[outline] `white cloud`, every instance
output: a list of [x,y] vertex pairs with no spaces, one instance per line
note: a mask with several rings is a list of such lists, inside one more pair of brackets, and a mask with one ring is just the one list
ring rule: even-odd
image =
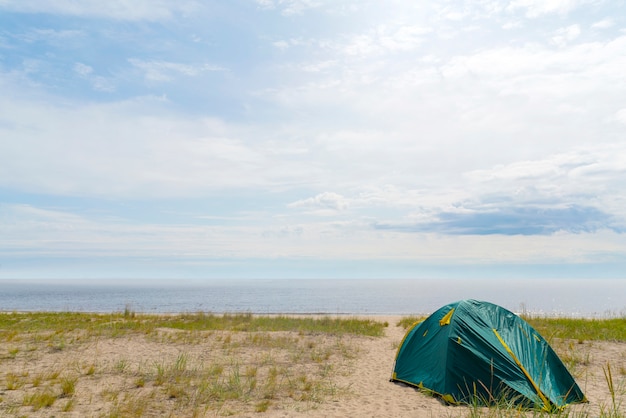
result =
[[[602,42],[582,43],[557,49],[545,44],[530,43],[521,45],[470,50],[466,54],[449,56],[443,52],[415,57],[410,61],[387,59],[384,66],[376,60],[352,60],[339,52],[323,56],[319,63],[333,62],[331,74],[324,72],[299,84],[289,83],[267,92],[266,99],[271,100],[286,111],[294,110],[332,121],[332,127],[326,128],[312,124],[302,129],[329,153],[325,157],[336,158],[337,166],[368,167],[369,178],[391,164],[400,171],[437,172],[439,167],[456,172],[522,159],[535,158],[587,143],[591,137],[600,142],[610,141],[614,132],[598,136],[596,121],[609,119],[623,105],[619,91],[610,86],[620,86],[626,59],[620,51],[626,46],[626,36]],[[314,63],[306,62],[306,68],[315,68]],[[363,128],[359,130],[345,128],[356,125]],[[365,48],[373,48],[372,44],[364,42]]]
[[122,20],[158,20],[169,19],[178,14],[188,14],[200,9],[201,5],[197,0],[113,0],[105,2],[94,0],[58,0],[54,1],[38,0],[3,0],[0,4],[0,10],[22,13],[39,13],[56,14],[85,17],[99,17]]
[[[508,9],[503,2],[392,3],[259,0],[229,11],[237,20],[206,28],[191,19],[140,26],[169,44],[136,43],[116,54],[119,40],[144,36],[127,22],[109,22],[125,27],[118,37],[98,37],[109,56],[96,61],[79,41],[64,49],[49,48],[46,54],[18,54],[7,49],[0,74],[0,187],[25,195],[85,197],[117,202],[138,201],[158,209],[171,204],[176,214],[161,224],[105,219],[51,207],[51,203],[6,209],[0,218],[0,235],[26,250],[35,246],[53,253],[52,242],[64,250],[142,254],[189,254],[200,257],[351,257],[459,261],[587,260],[594,251],[624,252],[624,240],[600,227],[616,228],[626,215],[623,183],[626,151],[621,144],[626,116],[622,69],[626,68],[626,37],[605,29],[615,22],[578,20],[579,15],[611,16],[608,9],[585,15],[587,3],[571,1],[514,1]],[[524,209],[529,206],[587,218],[590,233],[568,234],[561,224],[542,228],[553,236],[451,236],[453,227],[436,230],[446,220],[497,213],[532,218]],[[0,9],[129,20],[169,20],[186,13],[195,2],[70,2],[0,2]],[[59,28],[26,30],[23,34],[1,35],[28,47],[51,47],[92,33]],[[191,97],[184,89],[214,71],[228,71],[219,89],[197,88]],[[253,18],[258,25],[235,31],[244,48],[227,52],[223,45],[234,41],[230,29]],[[210,199],[224,207],[222,213],[201,212],[197,199]],[[261,213],[242,213],[246,205],[269,209]],[[290,15],[293,19],[260,19],[272,13]],[[90,89],[116,93],[107,96],[90,94]],[[9,212],[18,217],[14,227],[6,220]],[[49,70],[64,58],[62,72]],[[240,51],[256,51],[243,58]],[[176,30],[193,25],[181,35]],[[225,67],[205,62],[214,59]]]
[[82,78],[89,81],[95,91],[104,92],[110,93],[116,91],[116,86],[114,80],[101,76],[94,74],[94,68],[84,63],[76,62],[73,67],[74,72],[78,74]]
[[90,66],[79,62],[74,65],[74,71],[80,75],[82,76],[86,76],[92,73],[93,73],[93,68]]
[[616,112],[615,117],[616,120],[621,123],[625,125],[626,125],[626,108],[623,108]]
[[320,44],[324,47],[332,49],[336,51],[340,54],[344,54],[349,56],[364,57],[375,56],[388,53],[404,52],[414,50],[420,46],[425,40],[425,36],[433,31],[429,28],[416,25],[390,24],[378,26],[374,29],[362,33],[347,35],[344,40],[327,42]]
[[255,1],[260,7],[264,8],[273,9],[275,6],[274,0],[255,0]]
[[429,28],[425,28],[417,25],[403,25],[391,28],[384,26],[379,27],[377,31],[379,42],[383,48],[393,51],[408,51],[416,48],[424,42],[424,35],[425,35],[433,31]]
[[273,45],[277,48],[281,50],[287,50],[290,46],[289,42],[288,42],[284,40],[280,40],[273,43]]
[[339,194],[332,192],[323,192],[313,197],[297,201],[289,204],[288,207],[293,208],[303,209],[312,214],[324,216],[329,216],[334,215],[338,212],[347,210],[349,206],[348,200]]
[[513,0],[509,5],[509,10],[514,11],[521,9],[525,10],[527,18],[535,18],[543,15],[556,13],[557,14],[566,14],[581,6],[582,4],[590,2],[590,0]]
[[469,179],[468,190],[472,196],[483,196],[479,199],[497,196],[506,197],[511,204],[544,203],[553,207],[557,205],[574,205],[595,207],[601,210],[626,219],[626,211],[623,207],[625,200],[618,191],[622,187],[623,177],[626,172],[626,147],[622,145],[597,144],[575,149],[564,153],[558,153],[542,159],[531,160],[496,166],[491,169],[477,170],[466,173],[465,176]]
[[127,220],[78,215],[62,210],[50,210],[28,205],[14,205],[0,204],[0,233],[4,237],[0,244],[0,251],[10,251],[13,257],[60,257],[110,259],[114,257],[175,260],[179,263],[200,263],[209,259],[283,258],[304,257],[311,259],[367,259],[408,260],[433,264],[479,263],[550,263],[571,260],[577,263],[594,262],[593,254],[610,254],[617,255],[626,253],[626,245],[618,234],[602,231],[595,234],[575,234],[561,233],[549,236],[448,236],[437,234],[411,234],[385,230],[372,231],[369,223],[356,221],[337,222],[329,221],[311,223],[240,226],[213,226],[186,224],[167,225],[142,222],[129,224]]
[[581,32],[580,26],[578,24],[574,24],[569,26],[565,28],[558,29],[552,38],[553,43],[560,47],[562,47],[568,44],[579,36]]
[[95,91],[106,92],[112,92],[116,91],[116,85],[114,81],[108,78],[100,76],[96,76],[91,79],[93,88]]
[[606,29],[614,26],[615,24],[614,19],[610,18],[606,18],[602,20],[594,23],[593,23],[591,27],[593,29]]
[[337,62],[332,60],[326,61],[320,61],[309,64],[305,64],[301,66],[301,69],[306,72],[314,72],[314,73],[323,71],[327,71],[336,67]]
[[306,11],[306,10],[318,8],[324,4],[324,2],[319,0],[254,0],[261,8],[268,9],[275,9],[277,8],[281,10],[281,14],[285,16],[299,15]]
[[[215,190],[253,188],[271,189],[306,184],[320,177],[319,166],[301,164],[302,158],[307,157],[306,149],[297,146],[297,152],[283,152],[293,147],[288,143],[276,142],[273,135],[257,127],[234,126],[213,118],[186,118],[163,114],[168,101],[152,97],[110,104],[53,106],[6,97],[0,100],[0,135],[8,140],[2,142],[0,156],[0,186],[36,192],[89,196],[148,197],[202,196]],[[272,141],[259,140],[260,136],[269,137]],[[2,120],[12,121],[2,125]]]
[[190,77],[194,77],[206,72],[225,71],[226,69],[222,67],[210,64],[202,64],[194,65],[163,61],[147,61],[134,58],[131,58],[127,60],[135,67],[143,71],[146,81],[163,82],[172,81],[175,75],[179,74]]
[[35,28],[23,33],[13,34],[14,37],[28,43],[43,42],[54,44],[60,47],[73,39],[82,38],[86,35],[83,30],[67,29],[49,29]]

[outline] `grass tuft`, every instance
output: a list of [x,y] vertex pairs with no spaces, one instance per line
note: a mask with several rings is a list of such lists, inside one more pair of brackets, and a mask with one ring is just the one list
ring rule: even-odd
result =
[[32,407],[34,411],[36,411],[42,408],[48,408],[53,405],[57,398],[55,395],[48,390],[43,390],[25,396],[23,400],[23,405]]
[[406,317],[402,317],[396,324],[396,326],[402,327],[403,329],[407,330],[417,323],[421,322],[426,318],[422,316],[408,316]]
[[60,397],[62,398],[71,397],[74,395],[77,381],[77,377],[67,377],[61,380],[61,392]]

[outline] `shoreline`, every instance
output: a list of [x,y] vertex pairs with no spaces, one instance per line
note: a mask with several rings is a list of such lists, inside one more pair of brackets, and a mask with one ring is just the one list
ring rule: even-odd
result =
[[626,303],[616,295],[626,294],[626,280],[573,280],[559,279],[535,281],[526,280],[394,279],[357,279],[341,280],[319,279],[298,280],[278,279],[231,280],[203,280],[192,283],[175,281],[145,282],[130,281],[122,283],[103,280],[96,282],[89,280],[78,281],[46,280],[33,281],[0,279],[0,309],[7,311],[73,311],[93,313],[109,313],[128,309],[141,314],[183,314],[195,312],[239,314],[244,313],[264,314],[363,315],[411,315],[422,316],[430,314],[442,306],[463,299],[474,299],[492,302],[515,313],[538,317],[591,318],[613,318],[626,316]]
[[[0,314],[10,314],[14,313],[23,314],[51,314],[72,313],[90,315],[100,315],[123,314],[127,312],[134,315],[157,316],[173,316],[192,315],[199,314],[220,316],[229,315],[250,315],[258,317],[278,317],[282,316],[291,317],[327,317],[350,318],[362,318],[366,319],[379,318],[394,318],[399,319],[407,317],[427,318],[433,312],[415,313],[364,313],[360,312],[356,313],[346,312],[264,312],[242,311],[227,311],[223,312],[194,310],[196,311],[159,312],[151,311],[148,312],[129,309],[123,309],[110,311],[62,310],[12,310],[0,309]],[[519,312],[511,311],[516,315],[524,318],[535,319],[554,319],[589,320],[589,321],[598,320],[626,319],[626,312],[615,314],[596,315],[548,314],[541,312]]]

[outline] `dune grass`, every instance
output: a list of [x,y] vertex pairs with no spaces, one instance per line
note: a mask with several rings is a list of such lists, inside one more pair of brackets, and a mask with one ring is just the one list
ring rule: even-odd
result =
[[121,336],[130,332],[138,332],[149,333],[159,328],[167,328],[191,331],[206,331],[210,330],[255,332],[262,331],[294,331],[306,333],[322,333],[336,335],[382,336],[385,325],[373,320],[350,318],[337,318],[326,316],[315,317],[309,316],[298,317],[288,316],[259,316],[248,313],[240,314],[225,314],[219,315],[203,312],[175,315],[146,315],[136,314],[126,308],[124,312],[108,314],[99,314],[68,312],[57,312],[7,313],[0,314],[0,338],[9,341],[24,333],[43,332],[50,334],[47,338],[60,342],[64,331],[69,329],[88,331],[90,336],[98,335]]
[[548,340],[555,338],[582,341],[626,341],[626,318],[583,319],[581,318],[557,318],[535,317],[523,317],[528,322],[542,335]]
[[[349,374],[351,365],[360,349],[353,339],[382,336],[386,324],[368,319],[319,317],[258,316],[246,313],[217,315],[203,312],[174,315],[139,315],[126,306],[125,311],[109,314],[62,312],[1,313],[0,321],[0,416],[61,416],[91,409],[93,403],[99,403],[102,417],[177,416],[227,416],[242,413],[260,413],[276,408],[290,408],[297,412],[314,409],[324,400],[337,397],[349,389],[335,384],[335,376]],[[126,340],[153,346],[157,353],[157,359],[146,360],[136,353],[125,351]],[[101,345],[113,346],[117,345],[122,352],[106,357],[100,355]],[[84,351],[91,353],[82,363],[74,358]]]
[[[317,408],[320,403],[341,398],[351,390],[336,384],[337,376],[349,375],[354,361],[359,355],[359,338],[375,338],[383,335],[387,325],[373,320],[324,316],[259,316],[246,313],[219,315],[201,312],[176,315],[139,315],[127,306],[123,312],[104,314],[62,312],[0,313],[0,416],[65,416],[91,410],[94,404],[99,403],[99,417],[180,416],[225,416],[241,414],[261,414],[275,409],[305,411]],[[574,319],[530,317],[526,318],[553,346],[572,371],[585,370],[591,360],[583,347],[596,341],[626,342],[626,319]],[[603,370],[607,388],[607,399],[596,416],[582,410],[565,409],[552,416],[575,418],[591,416],[625,418],[622,401],[626,395],[626,355],[612,364],[605,364]],[[450,411],[451,416],[488,417],[550,416],[542,411],[521,411],[504,401],[495,408],[475,406]],[[109,351],[121,340],[118,346],[123,348],[126,340],[144,342],[163,352],[158,357],[147,360],[124,351],[107,358],[101,355],[101,346],[107,345]],[[398,324],[406,329],[425,318],[414,316],[402,318]],[[77,361],[74,356],[86,351],[91,353],[87,360]]]
[[425,320],[427,318],[424,316],[407,316],[400,318],[396,324],[398,326],[403,328],[407,330],[417,324]]
[[[581,341],[613,341],[626,342],[626,317],[620,318],[589,319],[579,318],[561,318],[529,316],[522,316],[527,322],[549,341],[556,338]],[[401,318],[396,325],[407,329],[417,323],[422,321],[427,318],[423,316],[407,316]]]

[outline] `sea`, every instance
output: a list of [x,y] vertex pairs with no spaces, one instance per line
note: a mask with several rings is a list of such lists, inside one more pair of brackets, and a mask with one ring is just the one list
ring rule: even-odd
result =
[[492,302],[515,312],[529,315],[546,316],[601,318],[610,317],[626,318],[626,279],[487,279],[481,280],[471,279],[282,279],[132,280],[48,280],[2,279],[0,283],[0,311],[67,311],[109,313],[129,310],[139,313],[220,313],[371,315],[426,315],[446,304],[463,299],[474,299]]

